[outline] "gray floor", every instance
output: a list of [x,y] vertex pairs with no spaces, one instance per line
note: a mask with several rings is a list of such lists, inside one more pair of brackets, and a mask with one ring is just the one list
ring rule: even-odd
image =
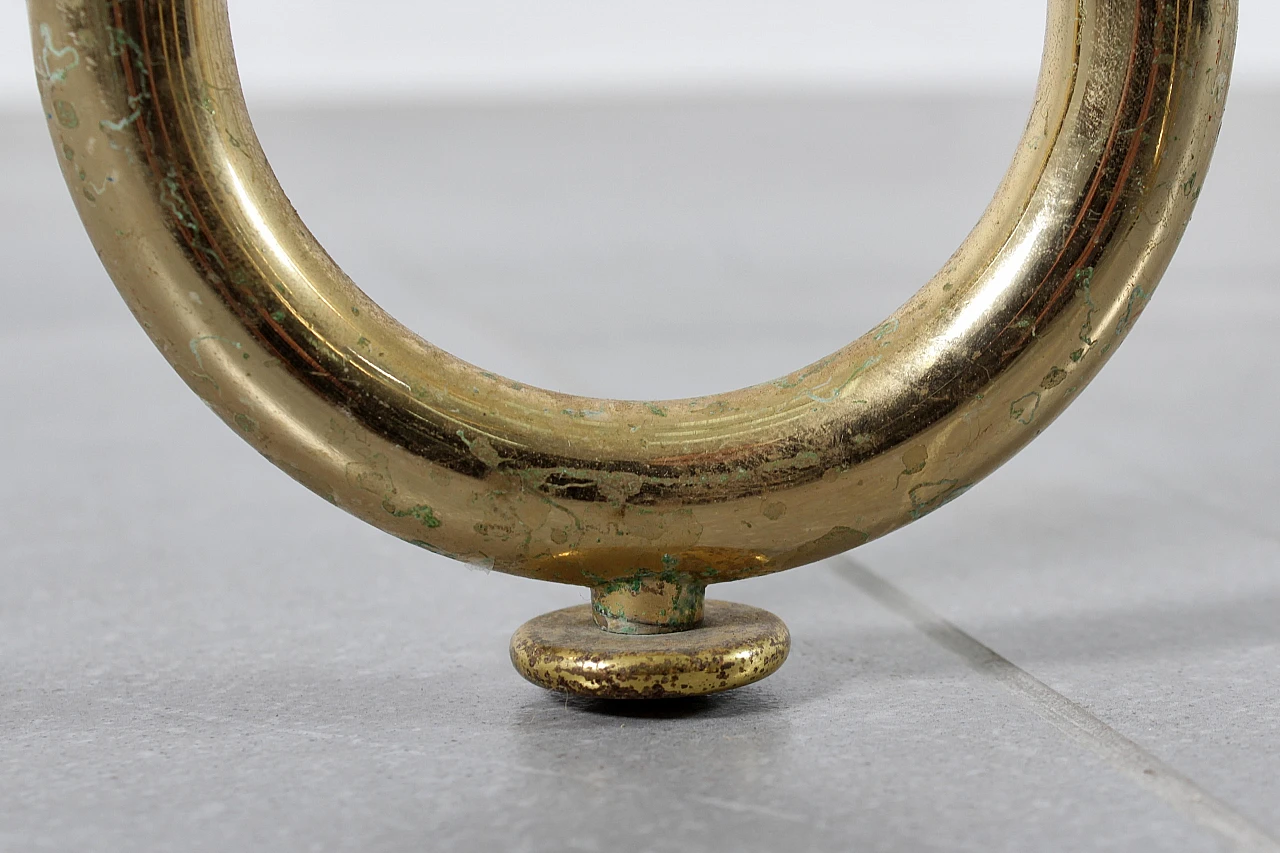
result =
[[[261,850],[832,850],[1280,850],[1280,529],[1277,519],[1280,186],[1280,94],[1238,92],[1198,217],[1156,301],[1113,364],[1054,429],[970,496],[902,533],[825,564],[720,590],[721,596],[771,607],[791,624],[796,649],[780,675],[738,694],[690,705],[621,707],[565,700],[524,684],[506,662],[506,638],[522,620],[585,595],[449,564],[366,529],[279,475],[214,420],[153,352],[102,274],[62,188],[37,108],[0,122],[0,251],[6,274],[0,440],[0,850]],[[262,115],[259,129],[298,208],[334,254],[374,297],[436,343],[496,371],[563,390],[628,397],[682,396],[764,380],[830,351],[873,325],[940,265],[978,215],[1014,146],[1026,104],[1017,99],[884,101],[851,99],[727,103],[509,106]]]

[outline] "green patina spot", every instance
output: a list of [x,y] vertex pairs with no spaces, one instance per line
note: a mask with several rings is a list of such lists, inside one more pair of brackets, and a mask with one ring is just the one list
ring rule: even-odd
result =
[[[604,410],[582,410],[564,409],[561,413],[575,419],[588,419],[601,418],[605,416]],[[479,393],[479,389],[473,389],[474,393]]]
[[[107,27],[109,54],[114,57],[122,57],[131,51],[133,55],[133,66],[143,76],[149,76],[147,60],[141,47],[129,35],[123,28]],[[103,130],[120,131],[136,122],[142,116],[142,103],[150,99],[150,91],[144,90],[128,97],[126,102],[131,112],[119,120],[102,120],[98,123]]]
[[150,95],[137,95],[129,98],[127,103],[134,108],[129,114],[117,120],[100,120],[99,125],[102,129],[119,132],[136,122],[141,116],[142,112],[140,102],[147,99]]
[[259,424],[254,419],[243,413],[237,413],[234,417],[235,424],[243,431],[250,434],[258,432]]
[[648,408],[651,413],[659,417],[668,417],[668,410],[655,404],[648,404]]
[[70,102],[63,100],[59,100],[54,103],[55,114],[59,124],[65,128],[70,129],[78,128],[80,123],[76,109]]
[[203,360],[201,355],[200,348],[205,342],[214,341],[225,343],[237,350],[243,350],[243,345],[239,342],[220,336],[214,335],[203,335],[191,339],[187,345],[195,358],[200,369],[204,370]]
[[773,386],[784,390],[788,390],[798,387],[812,376],[825,369],[833,362],[834,357],[828,357],[819,361],[799,372],[772,382]]
[[936,482],[922,484],[912,489],[909,494],[912,505],[911,518],[917,520],[943,507],[962,496],[971,489],[972,485],[960,485],[959,481],[953,480],[944,480]]
[[122,28],[107,26],[106,30],[109,37],[108,46],[108,51],[111,56],[116,57],[124,56],[127,51],[132,51],[134,58],[133,63],[136,69],[145,74],[149,74],[145,55],[140,45]]
[[[48,24],[43,23],[38,26],[42,41],[41,61],[43,68],[43,76],[51,82],[56,83],[64,82],[69,72],[80,65],[81,60],[78,52],[74,46],[68,45],[61,48],[54,47],[52,37],[52,31]],[[67,64],[57,69],[53,69],[50,64],[50,59],[55,58],[60,60],[69,56],[70,60]]]
[[1195,184],[1198,177],[1198,171],[1193,171],[1190,177],[1180,186],[1184,196],[1192,196],[1195,191]]
[[[190,232],[193,246],[219,267],[225,266],[220,256],[202,238],[202,232],[179,184],[176,169],[170,168],[161,182],[162,190],[159,201],[172,213],[174,218],[180,226]],[[239,271],[240,276],[244,275],[243,271]]]
[[1078,291],[1083,297],[1089,309],[1079,332],[1079,339],[1088,346],[1096,344],[1092,338],[1093,328],[1093,317],[1098,308],[1092,300],[1091,289],[1095,268],[1091,266],[1082,269],[1077,272],[1075,278],[1076,282],[1079,286]]
[[1059,367],[1055,366],[1044,378],[1041,383],[1042,390],[1050,390],[1056,387],[1064,381],[1068,375],[1067,371]]
[[892,342],[887,339],[899,330],[900,326],[900,322],[897,318],[893,318],[882,325],[874,334],[874,339],[881,343],[882,347],[887,346]]
[[273,320],[277,322],[283,322],[287,317],[286,311],[280,310],[276,310],[270,315]]
[[1131,290],[1128,299],[1125,313],[1117,322],[1115,330],[1115,337],[1123,337],[1141,314],[1152,294],[1141,286],[1135,284]]
[[1013,402],[1010,407],[1010,414],[1011,418],[1025,425],[1032,424],[1041,401],[1041,393],[1034,391]]
[[[882,360],[880,356],[876,356],[869,359],[852,373],[831,395],[824,397],[811,392],[806,393],[808,397],[816,402],[823,403],[833,403],[840,399],[846,391],[855,386],[863,374]],[[867,401],[853,401],[865,403]]]
[[432,507],[425,505],[418,505],[405,510],[397,510],[388,503],[384,503],[383,508],[390,514],[397,518],[412,518],[417,520],[425,527],[432,529],[440,528],[443,524],[436,516]]

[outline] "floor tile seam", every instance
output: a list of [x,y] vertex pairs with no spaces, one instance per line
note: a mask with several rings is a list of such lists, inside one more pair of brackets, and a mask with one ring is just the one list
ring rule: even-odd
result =
[[1061,693],[948,620],[921,601],[880,576],[861,563],[847,557],[832,562],[834,573],[884,608],[903,619],[937,645],[954,654],[978,674],[999,685],[1026,704],[1039,717],[1079,745],[1087,749],[1148,793],[1154,795],[1191,821],[1218,834],[1239,850],[1260,853],[1280,853],[1280,839],[1256,822],[1093,714],[1084,706]]

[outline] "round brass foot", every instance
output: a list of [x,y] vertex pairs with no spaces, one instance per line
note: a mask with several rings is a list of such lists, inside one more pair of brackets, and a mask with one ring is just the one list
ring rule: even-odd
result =
[[539,616],[522,626],[511,639],[510,654],[514,666],[526,679],[541,687],[588,697],[615,699],[650,699],[701,696],[738,688],[759,681],[780,669],[790,650],[790,632],[778,617],[762,609],[727,602],[707,601],[700,627],[675,633],[626,635],[606,632],[597,625],[591,605],[582,605]]

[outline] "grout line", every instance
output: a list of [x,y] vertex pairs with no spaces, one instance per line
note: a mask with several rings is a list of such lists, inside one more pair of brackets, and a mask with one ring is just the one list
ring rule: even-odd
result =
[[900,589],[848,557],[835,565],[834,572],[884,607],[904,618],[932,641],[964,660],[972,669],[998,683],[1028,704],[1037,715],[1196,823],[1219,834],[1243,851],[1280,853],[1280,842],[1268,831],[1217,798],[1076,703],[1022,669]]

